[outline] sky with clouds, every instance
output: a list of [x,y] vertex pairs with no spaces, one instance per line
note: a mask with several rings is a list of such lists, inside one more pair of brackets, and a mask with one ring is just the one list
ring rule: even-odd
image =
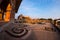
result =
[[17,14],[16,13],[16,18],[21,14],[25,15],[26,16],[30,16],[32,18],[51,18],[55,19],[56,18],[60,18],[60,0],[23,0],[20,6]]

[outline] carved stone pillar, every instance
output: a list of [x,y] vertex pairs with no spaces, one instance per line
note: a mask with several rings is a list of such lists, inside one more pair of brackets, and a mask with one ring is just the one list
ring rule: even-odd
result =
[[10,0],[11,8],[12,8],[10,18],[11,21],[13,22],[15,18],[15,5],[16,1],[15,3],[16,0]]

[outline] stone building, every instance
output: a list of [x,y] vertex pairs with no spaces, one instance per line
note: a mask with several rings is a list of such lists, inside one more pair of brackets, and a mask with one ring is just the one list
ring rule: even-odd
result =
[[19,22],[26,23],[31,23],[32,21],[32,19],[28,16],[23,16],[22,14],[18,16],[18,18]]

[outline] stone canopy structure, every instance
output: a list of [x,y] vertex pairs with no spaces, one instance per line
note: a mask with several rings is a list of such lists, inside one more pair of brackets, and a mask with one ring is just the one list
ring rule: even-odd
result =
[[[9,3],[11,3],[12,0],[5,0],[1,0],[0,3],[0,9],[4,11],[6,11],[6,9]],[[12,1],[16,1],[14,2],[15,4],[15,9],[16,11],[14,12],[17,12],[19,7],[22,0],[14,0]]]
[[1,0],[0,3],[0,20],[9,21],[13,19],[14,19],[15,15],[16,12],[17,14],[17,12],[22,0]]

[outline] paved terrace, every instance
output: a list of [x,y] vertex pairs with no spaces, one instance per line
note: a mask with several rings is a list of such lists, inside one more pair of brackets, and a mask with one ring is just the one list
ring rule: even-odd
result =
[[[29,36],[27,40],[60,40],[60,33],[57,32],[57,31],[52,24],[48,23],[44,23],[42,24],[24,24],[29,26],[26,27],[29,27],[32,31],[32,35],[31,33],[30,38]],[[3,38],[5,38],[4,34],[2,37],[2,39],[5,40]],[[21,23],[20,27],[22,25],[23,26]],[[1,40],[1,36],[0,38]],[[17,23],[17,25],[18,25],[18,24]],[[11,24],[11,26],[12,26],[12,25]],[[0,33],[0,35],[1,35],[1,34]]]
[[[29,25],[30,29],[33,30],[34,35],[35,37],[33,38],[37,38],[33,40],[60,40],[60,32],[59,34],[55,28],[54,28],[52,24],[48,23],[44,23],[46,24],[37,24]],[[53,30],[52,30],[48,29],[50,30],[45,30],[45,28],[53,28]]]

